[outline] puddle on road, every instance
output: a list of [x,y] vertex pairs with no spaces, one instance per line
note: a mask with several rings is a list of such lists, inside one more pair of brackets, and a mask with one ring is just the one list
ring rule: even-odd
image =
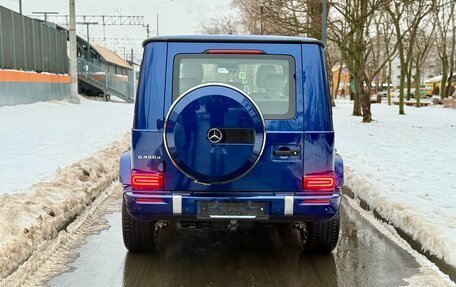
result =
[[292,231],[282,235],[273,227],[257,227],[232,233],[214,230],[178,230],[170,228],[161,233],[158,252],[145,254],[128,253],[123,245],[121,233],[121,216],[119,212],[105,215],[111,228],[93,236],[87,238],[88,243],[76,250],[81,256],[71,264],[73,271],[62,274],[49,282],[49,286],[404,286],[408,284],[401,278],[407,278],[419,272],[419,265],[412,256],[392,242],[350,208],[345,206],[342,210],[342,224],[341,237],[336,251],[330,255],[307,255],[301,251]]

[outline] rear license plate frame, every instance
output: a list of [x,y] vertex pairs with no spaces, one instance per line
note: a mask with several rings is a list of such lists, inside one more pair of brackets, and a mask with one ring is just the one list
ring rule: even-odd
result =
[[267,219],[268,217],[266,206],[266,202],[262,201],[198,201],[198,211],[197,215],[198,219]]

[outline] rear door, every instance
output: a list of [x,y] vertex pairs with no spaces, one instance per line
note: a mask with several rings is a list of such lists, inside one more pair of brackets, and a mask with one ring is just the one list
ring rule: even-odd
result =
[[[169,120],[164,136],[166,153],[164,157],[166,169],[164,181],[165,190],[187,191],[264,192],[293,192],[302,190],[303,118],[301,52],[301,44],[209,43],[169,43],[168,48],[166,80],[165,114]],[[221,142],[211,141],[222,135]]]

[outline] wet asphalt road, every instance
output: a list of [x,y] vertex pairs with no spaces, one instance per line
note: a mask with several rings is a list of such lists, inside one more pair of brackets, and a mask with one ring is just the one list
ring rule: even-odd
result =
[[97,235],[89,236],[86,244],[77,249],[80,254],[79,258],[71,264],[73,271],[58,276],[49,282],[49,286],[403,286],[408,284],[403,279],[418,273],[419,266],[413,257],[393,243],[346,204],[342,205],[342,227],[338,248],[330,255],[309,255],[302,253],[293,232],[280,232],[274,227],[257,227],[232,233],[214,230],[198,230],[169,228],[161,234],[158,252],[148,254],[132,254],[127,252],[123,245],[121,234],[121,214],[117,212],[105,215],[111,227]]

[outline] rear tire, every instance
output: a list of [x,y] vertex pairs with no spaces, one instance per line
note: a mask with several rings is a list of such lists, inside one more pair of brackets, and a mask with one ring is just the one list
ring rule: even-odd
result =
[[305,252],[326,254],[331,252],[336,246],[338,241],[340,225],[340,217],[338,212],[331,220],[324,222],[306,222],[306,230],[300,230],[300,238],[302,246]]
[[128,212],[124,202],[122,202],[122,228],[123,238],[124,244],[127,249],[132,252],[140,252],[151,251],[155,250],[156,246],[156,239],[158,235],[158,230],[159,229],[155,230],[155,221],[143,221],[134,219]]

